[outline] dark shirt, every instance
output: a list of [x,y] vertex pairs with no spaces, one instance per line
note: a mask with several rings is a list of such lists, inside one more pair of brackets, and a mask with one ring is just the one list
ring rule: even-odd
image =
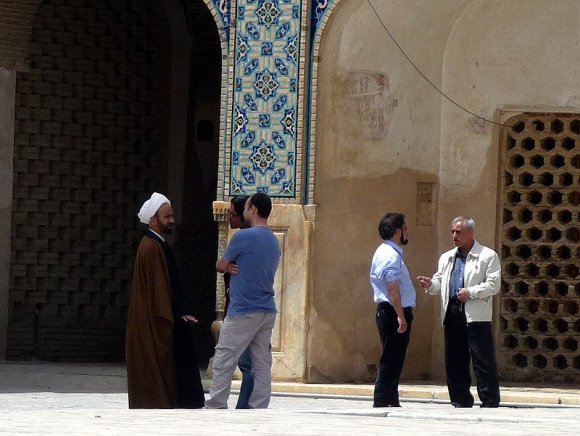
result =
[[465,268],[466,256],[462,256],[458,251],[455,257],[453,270],[452,271],[449,284],[450,290],[449,294],[451,299],[457,298],[457,294],[460,288],[464,288],[464,274]]

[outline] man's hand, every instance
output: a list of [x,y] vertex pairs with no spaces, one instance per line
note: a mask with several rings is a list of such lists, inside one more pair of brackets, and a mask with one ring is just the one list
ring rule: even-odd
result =
[[221,274],[228,272],[228,267],[230,263],[227,261],[223,259],[221,259],[216,262],[216,269],[218,273],[223,273]]
[[470,295],[468,288],[460,288],[457,294],[457,299],[461,302],[465,302],[469,299]]
[[397,330],[398,333],[403,333],[407,331],[408,326],[405,318],[403,317],[397,317],[399,325],[398,329]]
[[189,323],[194,324],[198,323],[198,321],[194,316],[190,315],[185,315],[181,317],[181,321],[182,319],[185,323]]
[[419,276],[418,275],[417,280],[423,289],[426,289],[430,287],[432,283],[432,279],[430,277],[424,276]]
[[230,274],[231,275],[235,275],[238,273],[239,269],[236,263],[229,263],[227,267],[226,272]]

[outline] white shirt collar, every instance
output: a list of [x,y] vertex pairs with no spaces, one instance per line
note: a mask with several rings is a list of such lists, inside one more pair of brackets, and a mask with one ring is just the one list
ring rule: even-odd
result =
[[163,241],[165,242],[165,238],[155,231],[153,229],[149,228],[149,230],[157,236]]

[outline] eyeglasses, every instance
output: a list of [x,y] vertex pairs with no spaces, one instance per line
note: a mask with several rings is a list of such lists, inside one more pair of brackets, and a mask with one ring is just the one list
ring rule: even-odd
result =
[[240,216],[241,215],[234,213],[236,212],[231,212],[229,209],[226,213],[226,216],[229,218],[235,218]]

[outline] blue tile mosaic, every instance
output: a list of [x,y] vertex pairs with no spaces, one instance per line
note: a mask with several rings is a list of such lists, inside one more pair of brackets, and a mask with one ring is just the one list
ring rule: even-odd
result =
[[223,27],[226,30],[225,35],[229,43],[229,30],[231,22],[230,17],[231,0],[212,0],[215,7],[219,14]]
[[312,42],[314,38],[321,22],[326,12],[330,9],[330,5],[335,2],[332,0],[312,0],[311,5],[311,32],[310,37]]
[[273,197],[296,197],[296,171],[298,94],[300,38],[302,9],[300,0],[238,0],[234,55],[235,63],[235,79],[232,105],[233,113],[233,132],[231,140],[230,195],[266,192]]
[[[309,38],[310,42],[309,46],[308,67],[309,74],[307,80],[308,93],[310,100],[305,106],[307,120],[311,120],[311,116],[313,93],[313,64],[314,60],[312,56],[315,48],[319,42],[321,27],[325,18],[330,12],[332,8],[339,0],[311,0],[310,5],[310,31]],[[312,136],[312,126],[309,121],[305,126],[305,142],[306,146],[303,155],[303,165],[310,170],[311,167],[311,152],[310,147]],[[306,205],[311,201],[310,182],[308,174],[311,172],[306,170],[302,200]]]
[[262,128],[267,128],[271,126],[270,115],[266,114],[261,114],[259,117],[259,127]]
[[273,45],[271,42],[267,42],[262,44],[261,53],[262,56],[271,56],[273,53]]

